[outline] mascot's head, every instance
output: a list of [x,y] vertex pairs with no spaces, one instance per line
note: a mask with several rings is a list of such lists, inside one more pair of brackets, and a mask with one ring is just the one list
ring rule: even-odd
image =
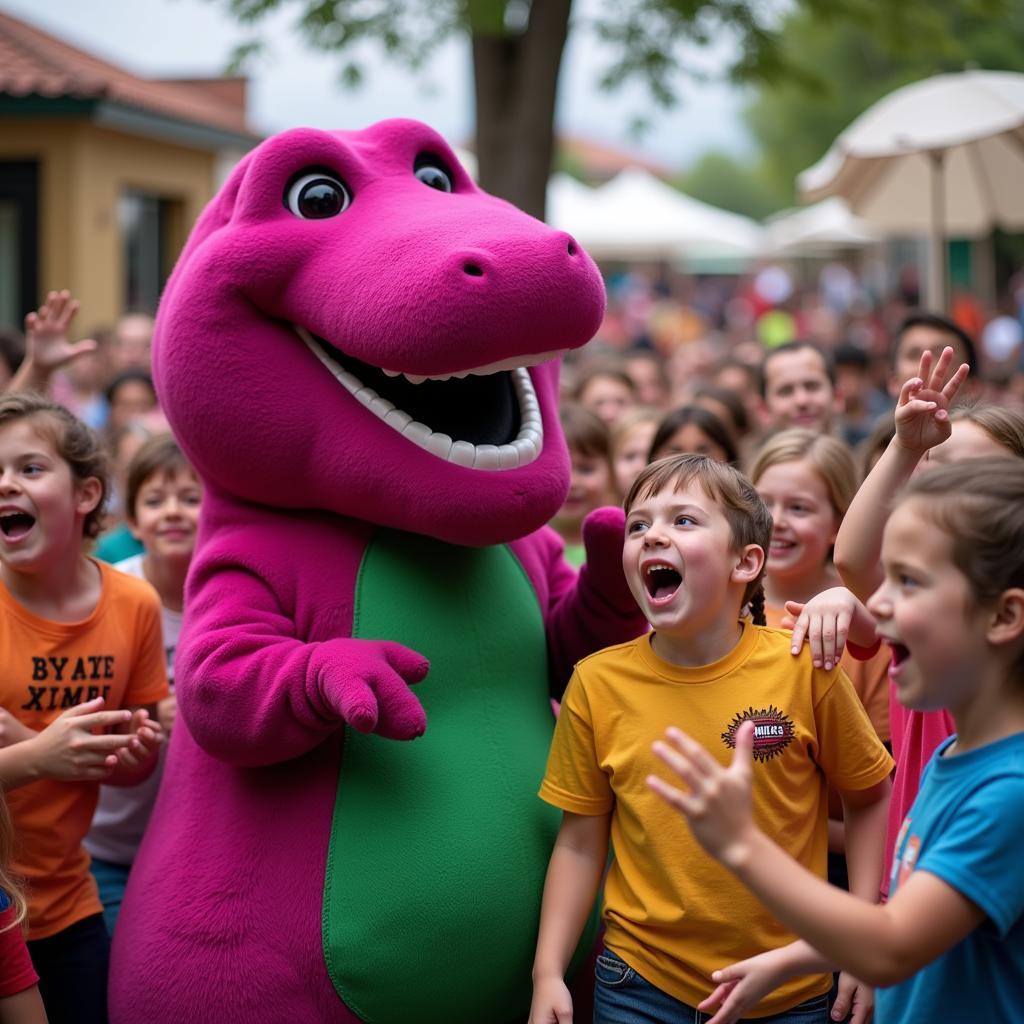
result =
[[568,486],[568,463],[557,414],[558,355],[590,340],[604,312],[604,288],[593,262],[572,239],[476,188],[441,137],[420,123],[394,119],[355,133],[296,129],[271,138],[246,156],[200,218],[165,291],[156,326],[154,363],[160,397],[177,436],[204,479],[222,494],[273,507],[324,510],[465,545],[504,542],[538,528],[558,510]]

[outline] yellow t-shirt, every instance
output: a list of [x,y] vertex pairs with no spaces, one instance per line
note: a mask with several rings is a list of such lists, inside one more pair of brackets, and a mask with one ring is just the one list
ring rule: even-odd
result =
[[[592,655],[578,663],[563,700],[540,796],[561,809],[580,814],[611,814],[611,838],[614,856],[604,887],[605,943],[649,982],[687,1004],[696,1005],[715,989],[709,973],[734,962],[795,940],[730,873],[700,847],[681,816],[648,789],[646,775],[666,773],[650,746],[673,724],[700,741],[723,765],[731,762],[734,731],[747,718],[755,719],[753,803],[756,824],[804,866],[825,878],[827,849],[827,781],[850,791],[869,788],[887,777],[893,765],[843,672],[814,670],[808,652],[792,657],[789,633],[746,624],[737,647],[716,663],[696,668],[676,667],[654,654],[650,634]],[[779,1013],[828,990],[831,978],[820,975],[796,979],[781,986],[747,1015],[756,1017]]]
[[[149,583],[118,572],[105,563],[98,563],[102,576],[101,596],[91,616],[77,623],[60,623],[40,618],[21,606],[0,582],[0,704],[31,729],[41,731],[67,708],[101,695],[105,697],[104,709],[153,704],[168,694],[158,596]],[[53,936],[82,918],[103,911],[81,841],[88,831],[98,797],[99,783],[42,780],[12,790],[6,795],[15,827],[15,858],[11,869],[27,881],[29,940]]]

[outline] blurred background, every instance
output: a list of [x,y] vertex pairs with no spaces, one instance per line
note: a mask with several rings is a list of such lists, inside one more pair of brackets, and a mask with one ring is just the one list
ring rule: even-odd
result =
[[[953,198],[966,193],[958,172],[926,179],[924,221],[901,221],[827,173],[842,154],[830,148],[864,113],[902,87],[943,74],[1008,73],[1011,87],[1024,70],[1024,0],[749,0],[533,0],[137,0],[129,9],[114,0],[0,0],[0,328],[16,330],[49,289],[67,286],[83,305],[74,333],[106,338],[126,313],[154,314],[163,284],[196,216],[242,154],[268,134],[297,124],[354,129],[387,116],[413,116],[433,124],[456,145],[483,186],[576,235],[603,267],[610,298],[606,323],[566,378],[592,357],[644,349],[660,358],[676,400],[686,399],[706,368],[728,357],[757,366],[765,350],[799,337],[863,363],[864,386],[883,387],[893,332],[908,310],[924,305],[949,315],[979,342],[986,376],[1008,401],[1018,388],[1024,296],[1024,223],[999,194],[980,188],[984,217],[958,231]],[[991,129],[1024,149],[1019,119]],[[824,159],[813,188],[799,186],[799,174]],[[981,123],[976,100],[966,99],[964,119]]]

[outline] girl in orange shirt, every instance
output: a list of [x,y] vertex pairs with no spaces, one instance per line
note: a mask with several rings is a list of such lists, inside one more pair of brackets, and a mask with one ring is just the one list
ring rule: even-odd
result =
[[[157,597],[150,586],[99,564],[84,553],[85,538],[95,536],[106,491],[105,462],[94,434],[58,404],[24,392],[0,396],[0,665],[0,783],[5,787],[17,837],[14,871],[27,882],[29,947],[50,1023],[100,1024],[106,1020],[106,981],[109,940],[81,841],[89,827],[101,779],[127,785],[139,781],[152,770],[161,738],[154,705],[168,694]],[[95,729],[112,727],[113,735],[92,735]]]

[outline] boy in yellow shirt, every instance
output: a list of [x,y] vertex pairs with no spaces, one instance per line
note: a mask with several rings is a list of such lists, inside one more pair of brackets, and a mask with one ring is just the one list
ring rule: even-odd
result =
[[[656,463],[641,474],[628,496],[623,566],[631,590],[653,626],[653,632],[580,661],[566,692],[540,794],[565,813],[545,885],[536,958],[530,1024],[565,1024],[573,1007],[563,977],[607,863],[609,839],[614,852],[604,889],[605,949],[596,967],[595,1024],[631,1021],[700,1021],[699,1008],[716,988],[710,973],[733,962],[776,950],[745,983],[743,1011],[755,1019],[822,1024],[828,1020],[829,965],[779,923],[716,861],[707,855],[645,783],[657,764],[650,745],[671,724],[681,723],[727,765],[738,727],[748,719],[754,722],[754,809],[758,823],[806,867],[824,878],[827,852],[827,786],[831,782],[844,801],[852,891],[875,898],[879,887],[891,761],[842,671],[814,669],[809,654],[793,659],[789,635],[739,618],[746,604],[762,624],[764,555],[771,533],[771,516],[751,484],[733,469],[702,456],[682,455]],[[862,990],[856,998],[858,1018],[869,1010],[870,995]]]

